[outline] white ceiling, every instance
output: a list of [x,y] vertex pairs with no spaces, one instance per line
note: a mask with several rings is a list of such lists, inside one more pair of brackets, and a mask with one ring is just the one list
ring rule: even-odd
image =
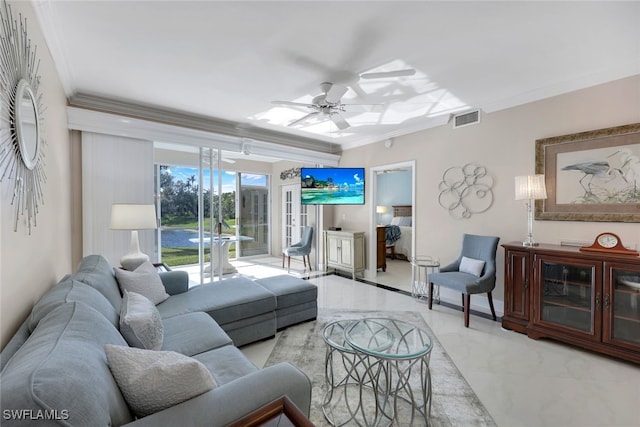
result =
[[[89,95],[172,110],[336,143],[348,148],[447,123],[451,113],[477,107],[487,113],[640,73],[640,2],[570,2],[296,1],[76,1],[34,0],[35,8],[68,96]],[[342,114],[353,126],[340,133],[329,120],[292,128],[285,125],[308,112],[301,108],[284,108],[270,103],[275,100],[306,102],[320,93],[319,85],[326,80],[351,87],[343,98],[344,103],[383,104]],[[415,76],[361,81],[359,73],[408,67],[416,69]]]

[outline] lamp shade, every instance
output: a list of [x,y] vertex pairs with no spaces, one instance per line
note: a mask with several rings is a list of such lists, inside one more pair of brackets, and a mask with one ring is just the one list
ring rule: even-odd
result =
[[387,206],[382,205],[378,205],[377,207],[376,205],[376,213],[386,213],[387,211]]
[[157,229],[156,209],[154,204],[113,204],[111,214],[111,229],[120,230],[132,230]]
[[536,175],[520,176],[515,176],[515,200],[529,200],[546,199],[547,197],[545,185],[545,176],[541,174]]

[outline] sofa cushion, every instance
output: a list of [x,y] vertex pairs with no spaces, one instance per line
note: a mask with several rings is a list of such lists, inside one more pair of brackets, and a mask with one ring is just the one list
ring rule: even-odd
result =
[[143,417],[175,405],[213,389],[216,385],[210,373],[202,363],[190,357],[171,351],[153,351],[106,344],[105,350],[109,366],[127,402],[138,417]]
[[154,304],[144,296],[133,292],[127,292],[125,289],[119,324],[121,333],[130,346],[143,349],[160,350],[163,344],[163,324],[159,313]]
[[114,325],[117,325],[118,319],[118,314],[113,306],[100,292],[88,285],[79,281],[75,280],[71,276],[67,276],[51,289],[35,304],[29,317],[29,328],[32,333],[41,319],[58,306],[73,301],[80,301],[90,306],[99,312]]
[[228,345],[232,345],[232,340],[219,325],[215,322],[211,316],[203,312],[195,312],[163,319],[164,331],[164,338],[162,350],[173,351],[190,356]]
[[255,372],[259,370],[237,347],[231,346],[226,346],[193,356],[193,358],[204,364],[211,374],[215,382],[220,386],[231,382],[237,379]]
[[114,326],[94,309],[81,302],[70,302],[57,307],[41,320],[37,328],[25,343],[8,362],[1,374],[0,400],[3,410],[55,411],[68,425],[83,426],[122,425],[134,419],[108,367],[104,350],[105,344],[126,345],[125,341]]
[[82,259],[76,273],[74,273],[73,278],[82,282],[96,289],[108,299],[118,314],[120,311],[122,298],[118,284],[116,280],[114,272],[108,261],[102,255],[89,255]]
[[222,326],[227,323],[255,316],[275,310],[276,306],[275,295],[246,277],[236,277],[218,282],[193,287],[187,292],[173,296],[157,306],[162,317],[166,318],[197,311],[203,311],[211,315],[218,324]]
[[307,280],[288,275],[279,275],[260,279],[257,279],[256,282],[271,292],[276,296],[277,308],[279,310],[286,307],[294,306],[317,300],[317,286]]
[[119,285],[122,291],[128,291],[137,293],[143,295],[156,305],[165,300],[169,297],[155,267],[149,262],[145,262],[133,271],[129,271],[119,268],[115,269],[115,274]]

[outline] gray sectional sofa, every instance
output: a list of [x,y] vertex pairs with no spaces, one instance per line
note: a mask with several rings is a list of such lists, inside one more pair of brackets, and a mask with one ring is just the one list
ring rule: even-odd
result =
[[302,412],[308,414],[311,400],[311,383],[304,373],[287,362],[260,369],[253,365],[236,346],[274,336],[277,329],[315,318],[317,313],[317,287],[306,281],[285,275],[254,281],[240,276],[213,284],[189,287],[187,273],[174,271],[159,274],[170,297],[156,306],[162,320],[164,338],[161,350],[174,352],[193,358],[205,366],[214,381],[214,388],[175,405],[143,417],[136,417],[110,370],[105,351],[106,344],[125,347],[129,345],[119,329],[119,317],[123,299],[113,270],[104,257],[93,255],[83,259],[75,273],[65,277],[36,303],[30,315],[2,351],[0,358],[2,370],[0,374],[1,389],[2,425],[32,425],[36,419],[39,425],[105,426],[110,425],[224,426],[284,395],[288,396]]

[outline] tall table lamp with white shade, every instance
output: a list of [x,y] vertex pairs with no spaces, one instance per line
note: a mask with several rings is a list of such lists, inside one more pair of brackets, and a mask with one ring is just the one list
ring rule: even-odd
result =
[[547,195],[545,185],[545,176],[541,174],[536,175],[520,176],[515,176],[515,200],[527,200],[528,228],[527,239],[523,242],[523,246],[536,246],[538,245],[533,238],[533,234],[532,230],[533,226],[533,206],[534,200],[546,199]]
[[129,253],[123,256],[120,261],[122,267],[128,270],[134,270],[145,261],[149,261],[149,256],[140,251],[138,236],[138,230],[153,229],[157,229],[156,209],[154,204],[118,204],[112,204],[111,219],[111,229],[118,230],[131,230],[131,239]]
[[383,205],[377,205],[376,208],[376,214],[378,214],[378,221],[377,221],[380,225],[381,221],[381,214],[383,214],[387,213],[387,206]]

